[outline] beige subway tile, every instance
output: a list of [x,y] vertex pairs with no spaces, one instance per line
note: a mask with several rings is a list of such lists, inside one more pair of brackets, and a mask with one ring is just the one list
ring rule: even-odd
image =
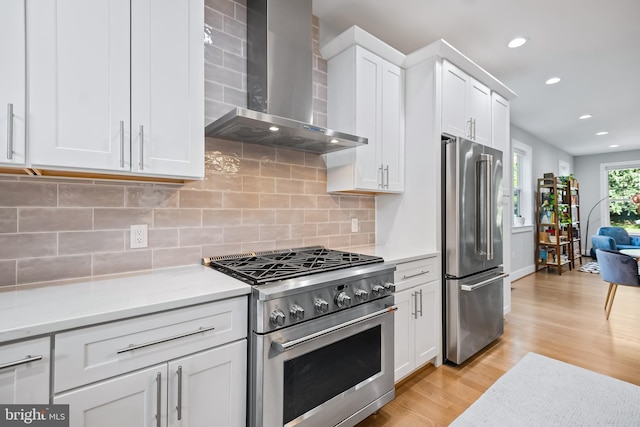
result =
[[305,190],[305,194],[308,194],[323,195],[327,194],[327,186],[325,182],[307,181],[305,181],[305,186],[304,184]]
[[248,193],[275,193],[275,189],[276,187],[274,178],[268,178],[252,176],[243,176],[243,192]]
[[376,217],[375,212],[377,212],[373,209],[371,210],[369,210],[369,220],[374,221],[376,220]]
[[170,189],[154,187],[126,187],[126,206],[130,208],[143,208],[147,207],[152,208],[173,208],[178,207],[178,189]]
[[322,168],[326,169],[326,164],[325,160],[322,155],[311,153],[305,153],[305,165],[315,167]]
[[375,233],[369,233],[369,239],[367,244],[370,245],[375,245],[376,243]]
[[249,159],[242,159],[240,162],[240,168],[238,172],[240,175],[247,176],[261,176],[261,161],[257,160]]
[[180,229],[180,247],[191,246],[214,245],[223,243],[223,228],[219,227],[209,227],[205,228],[192,228]]
[[224,155],[240,157],[242,155],[243,145],[244,144],[233,141],[222,139],[207,137],[205,140],[205,153],[208,154],[211,152],[216,152]]
[[317,226],[318,236],[326,236],[342,234],[340,232],[341,230],[340,223],[318,223]]
[[58,190],[58,185],[54,183],[32,182],[0,181],[0,206],[7,207],[19,207],[23,206],[27,207],[32,206],[52,207],[57,206]]
[[202,252],[203,256],[207,257],[211,257],[227,255],[236,254],[242,253],[242,246],[239,242],[238,244],[206,245],[202,246]]
[[369,235],[368,233],[356,233],[351,235],[351,246],[355,246],[366,245],[370,244]]
[[276,179],[276,189],[277,193],[282,194],[305,194],[305,181],[300,180],[284,179]]
[[363,209],[352,209],[350,210],[345,212],[349,212],[350,218],[358,218],[359,221],[368,221],[369,219],[369,210]]
[[242,156],[245,159],[261,160],[270,161],[276,161],[276,148],[272,146],[244,143],[242,149],[243,149]]
[[304,210],[297,209],[295,210],[291,210],[285,209],[287,210],[276,210],[276,224],[300,224],[304,223]]
[[308,237],[314,237],[318,235],[317,228],[317,224],[291,224],[290,229],[291,237],[301,239]]
[[259,226],[241,226],[239,227],[225,227],[224,229],[223,240],[225,244],[235,243],[254,242],[259,241]]
[[51,256],[57,254],[57,238],[56,233],[27,233],[23,234],[0,234],[0,259],[14,259]]
[[223,209],[219,210],[203,210],[203,226],[208,227],[218,227],[237,226],[242,224],[242,210],[238,209]]
[[359,201],[359,208],[362,209],[375,209],[375,196],[360,196]]
[[93,210],[89,208],[20,208],[18,211],[18,228],[20,232],[68,231],[90,230],[94,227],[92,223],[93,217]]
[[17,212],[17,208],[0,208],[0,233],[16,233],[17,229],[18,222],[17,221],[18,216]]
[[268,241],[287,240],[291,238],[290,225],[264,225],[260,227],[260,241]]
[[203,257],[201,247],[188,247],[169,249],[159,249],[153,251],[153,268],[161,268],[185,265],[201,264],[202,255]]
[[272,251],[276,249],[275,242],[273,241],[269,241],[265,242],[247,242],[242,244],[242,253],[247,253],[267,251]]
[[340,196],[340,208],[343,209],[357,209],[359,206],[359,197],[357,196]]
[[288,149],[281,148],[277,148],[276,153],[276,162],[280,163],[284,163],[292,165],[305,165],[305,153],[300,151]]
[[303,247],[304,245],[304,240],[301,238],[292,238],[294,239],[284,240],[277,240],[275,243],[276,249],[287,249]]
[[317,202],[318,208],[323,209],[339,209],[339,195],[334,195],[328,194],[330,195],[317,195]]
[[222,207],[222,193],[210,191],[203,191],[181,190],[179,193],[179,204],[180,208],[194,208],[213,209]]
[[318,176],[318,168],[314,167],[303,166],[295,165],[291,165],[291,177],[294,179],[307,180],[312,181],[316,181]]
[[153,223],[153,210],[149,208],[94,208],[94,230],[118,229],[129,230],[131,225],[147,224],[151,226]]
[[324,209],[320,210],[308,209],[310,210],[305,210],[305,223],[310,223],[329,222],[329,210]]
[[275,224],[275,210],[264,210],[266,209],[248,210],[246,209],[242,211],[242,225],[264,225]]
[[42,257],[30,259],[18,260],[17,269],[17,280],[18,284],[22,284],[52,281],[57,280],[90,277],[92,273],[92,264],[91,255],[75,255],[71,256]]
[[191,180],[193,181],[188,181],[184,183],[180,190],[202,190],[204,187],[204,180]]
[[8,286],[12,286],[16,285],[17,281],[16,272],[16,268],[17,262],[14,260],[10,260],[8,261],[0,261],[0,287]]
[[238,154],[228,154],[218,151],[207,151],[205,154],[204,164],[205,162],[205,175],[213,175],[217,174],[224,175],[237,175],[240,168],[241,156]]
[[317,209],[317,197],[312,195],[291,195],[291,208],[296,209]]
[[360,221],[359,224],[359,231],[363,233],[375,233],[375,222],[373,221]]
[[329,241],[328,237],[324,236],[326,237],[313,237],[305,238],[303,242],[304,246],[321,246],[328,247],[329,245]]
[[58,205],[62,207],[124,207],[124,193],[125,191],[123,186],[96,185],[76,184],[59,184],[59,198]]
[[106,252],[124,251],[125,246],[125,233],[120,230],[116,231],[98,231],[76,232],[60,232],[58,238],[58,255],[83,254]]
[[93,263],[93,275],[97,276],[101,275],[122,273],[135,271],[148,270],[152,269],[152,251],[148,249],[135,249],[135,250],[124,252],[108,253],[93,255],[92,259]]
[[334,222],[339,222],[350,221],[351,219],[350,211],[348,210],[331,209],[329,212],[329,221]]
[[291,195],[273,194],[260,194],[259,198],[260,204],[261,209],[273,208],[284,209],[289,209],[291,206]]
[[191,227],[202,227],[202,210],[198,209],[154,209],[154,228],[168,228]]
[[317,171],[317,181],[325,182],[326,184],[327,180],[327,172],[326,168],[318,168]]
[[250,193],[232,193],[223,193],[223,207],[226,209],[244,209],[259,208],[260,204],[260,198],[258,194]]
[[333,236],[329,236],[329,248],[337,249],[341,248],[345,248],[350,246],[351,240],[349,235],[335,235]]
[[291,178],[291,166],[287,164],[270,162],[262,161],[260,164],[260,175],[264,177],[285,178]]
[[206,190],[222,191],[224,192],[231,191],[238,192],[242,191],[242,176],[238,175],[210,174],[205,175],[204,188]]

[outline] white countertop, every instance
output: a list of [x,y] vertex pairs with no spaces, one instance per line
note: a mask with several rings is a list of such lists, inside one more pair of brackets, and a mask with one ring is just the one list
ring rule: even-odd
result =
[[250,286],[238,280],[201,265],[161,269],[125,277],[102,279],[98,278],[84,282],[28,287],[16,290],[0,291],[0,343],[89,325],[102,322],[110,321],[234,297],[249,294],[251,290]]
[[406,247],[392,247],[384,245],[373,245],[369,246],[365,246],[344,248],[342,250],[359,253],[367,255],[380,256],[387,262],[398,263],[402,263],[437,256],[439,252],[422,248]]

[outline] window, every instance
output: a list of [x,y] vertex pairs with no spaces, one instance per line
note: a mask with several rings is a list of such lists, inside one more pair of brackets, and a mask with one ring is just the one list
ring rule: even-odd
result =
[[[516,226],[532,224],[533,213],[532,206],[533,208],[532,173],[532,148],[514,139],[512,142],[512,168],[513,177],[512,184],[514,225]],[[524,223],[520,223],[514,219],[518,217],[524,217]]]
[[630,233],[640,233],[640,165],[627,165],[627,167],[617,167],[611,166],[606,168],[607,174],[607,187],[608,204],[605,203],[608,212],[606,216],[611,226],[617,226],[625,228]]

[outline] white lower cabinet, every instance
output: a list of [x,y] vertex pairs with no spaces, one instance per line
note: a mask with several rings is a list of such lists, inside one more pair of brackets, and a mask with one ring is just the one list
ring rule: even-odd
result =
[[111,379],[56,396],[53,402],[57,404],[69,404],[71,426],[105,427],[118,426],[126,427],[191,426],[211,425],[240,426],[245,424],[246,374],[246,339],[233,343]]
[[50,351],[50,339],[46,337],[17,343],[0,346],[0,404],[49,404]]
[[394,378],[397,382],[430,361],[437,366],[441,363],[441,287],[439,277],[439,257],[434,257],[406,263],[397,264],[395,283],[396,287],[395,302],[398,307],[395,316],[395,328]]

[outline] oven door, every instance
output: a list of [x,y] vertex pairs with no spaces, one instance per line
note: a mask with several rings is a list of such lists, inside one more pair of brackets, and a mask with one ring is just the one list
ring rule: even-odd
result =
[[291,327],[264,335],[253,334],[251,421],[253,426],[317,426],[354,425],[394,398],[393,346],[394,335],[393,314],[395,310],[393,295],[378,300]]

